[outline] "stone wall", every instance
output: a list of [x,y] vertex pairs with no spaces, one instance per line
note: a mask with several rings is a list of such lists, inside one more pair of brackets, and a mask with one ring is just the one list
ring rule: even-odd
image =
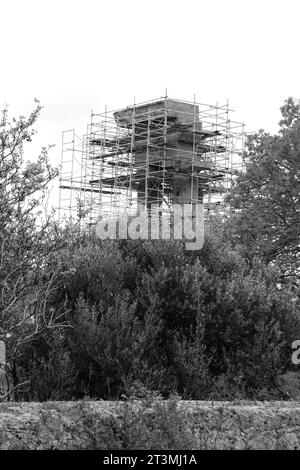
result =
[[160,401],[156,404],[143,405],[139,402],[128,402],[83,401],[77,402],[19,403],[0,403],[0,449],[133,449],[236,449],[300,449],[300,402],[288,402],[256,403],[244,402],[237,404],[222,402],[178,401],[173,403]]

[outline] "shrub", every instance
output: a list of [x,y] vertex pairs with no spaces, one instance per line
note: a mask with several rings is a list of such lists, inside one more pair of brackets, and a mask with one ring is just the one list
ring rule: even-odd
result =
[[58,271],[52,292],[43,305],[45,313],[53,311],[64,320],[65,328],[48,330],[23,347],[15,364],[19,378],[30,380],[31,385],[24,394],[20,391],[18,399],[64,399],[90,397],[112,399],[129,396],[132,384],[139,380],[148,390],[157,390],[164,398],[177,392],[184,398],[200,399],[219,398],[217,399],[282,397],[277,378],[289,369],[291,342],[299,336],[299,306],[289,287],[279,285],[276,271],[257,262],[249,264],[237,248],[232,248],[221,229],[208,233],[202,252],[188,252],[181,241],[100,241],[91,236],[77,235],[50,259],[51,269]]

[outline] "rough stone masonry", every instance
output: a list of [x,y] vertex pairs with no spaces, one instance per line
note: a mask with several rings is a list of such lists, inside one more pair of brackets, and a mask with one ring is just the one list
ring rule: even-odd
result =
[[[13,403],[0,403],[0,449],[111,449],[122,448],[122,433],[118,434],[125,417],[131,426],[134,421],[129,419],[127,402],[83,401],[81,402]],[[184,425],[193,437],[192,450],[201,449],[300,449],[300,402],[294,402],[242,402],[238,404],[223,402],[179,401],[176,406],[175,413],[178,419],[183,421]],[[152,430],[157,418],[155,409],[149,409],[143,416],[144,433],[149,423]],[[137,411],[141,405],[139,401],[129,406]],[[149,449],[141,446],[136,448]]]

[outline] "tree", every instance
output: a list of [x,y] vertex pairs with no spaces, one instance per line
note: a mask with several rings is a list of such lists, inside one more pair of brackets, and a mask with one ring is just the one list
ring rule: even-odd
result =
[[300,278],[300,136],[300,107],[290,97],[281,109],[282,117],[278,134],[273,136],[261,130],[257,133],[249,136],[245,153],[246,171],[240,175],[228,199],[237,210],[234,227],[239,242],[243,245],[249,258],[259,257],[279,268],[283,279],[291,278],[296,283]]
[[53,276],[44,281],[43,274],[43,264],[46,256],[52,248],[50,241],[52,228],[48,217],[41,221],[37,213],[46,193],[48,184],[56,175],[57,171],[50,166],[48,159],[48,150],[44,147],[36,160],[24,162],[24,143],[31,141],[35,133],[33,127],[42,108],[37,101],[34,110],[27,118],[23,116],[10,122],[8,118],[7,108],[2,111],[0,123],[0,270],[0,339],[5,339],[8,344],[8,351],[9,361],[12,367],[20,345],[34,337],[45,326],[45,297],[50,293]]

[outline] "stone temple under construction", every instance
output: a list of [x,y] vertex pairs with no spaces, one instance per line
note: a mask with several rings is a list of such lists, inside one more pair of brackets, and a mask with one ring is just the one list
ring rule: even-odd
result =
[[61,217],[76,217],[79,213],[82,223],[94,223],[101,214],[116,215],[121,213],[135,214],[140,205],[149,208],[154,204],[158,204],[162,211],[171,211],[174,204],[204,204],[205,211],[225,210],[224,197],[230,189],[238,171],[242,170],[244,137],[244,124],[230,120],[231,112],[228,105],[208,105],[200,103],[177,100],[165,97],[155,100],[133,105],[122,109],[91,115],[91,120],[83,137],[77,137],[75,130],[63,131],[60,183],[59,212]]

